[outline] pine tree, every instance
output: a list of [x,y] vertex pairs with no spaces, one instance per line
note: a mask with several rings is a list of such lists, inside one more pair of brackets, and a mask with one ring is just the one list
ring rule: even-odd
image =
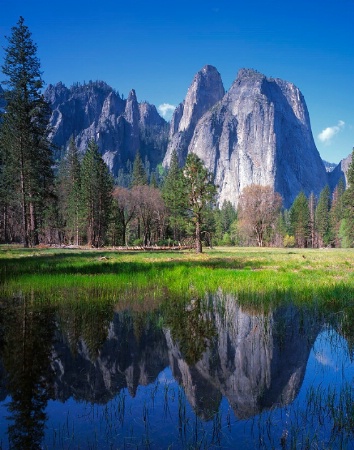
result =
[[157,190],[158,186],[158,185],[156,177],[155,172],[152,172],[150,178],[150,187],[156,188]]
[[148,183],[146,172],[144,166],[144,165],[140,156],[139,150],[136,154],[135,161],[134,159],[132,174],[131,187],[147,185]]
[[216,231],[216,237],[218,241],[223,245],[228,245],[232,244],[230,236],[230,231],[231,224],[237,220],[237,213],[235,209],[230,201],[224,201],[223,205],[222,205],[221,209],[215,209],[214,214],[215,225]]
[[296,246],[301,247],[307,247],[309,242],[310,230],[310,215],[308,203],[307,199],[304,193],[300,192],[290,209],[290,229],[292,234],[295,238]]
[[65,234],[69,243],[79,245],[82,225],[81,220],[81,170],[79,158],[79,153],[74,141],[73,137],[71,137],[68,149],[60,167],[57,186],[58,186],[58,193],[60,214],[63,219],[65,230]]
[[349,166],[347,174],[347,188],[343,195],[343,200],[345,209],[344,212],[344,218],[345,222],[344,227],[344,234],[347,242],[350,247],[354,247],[354,150],[353,148],[351,164]]
[[330,213],[330,218],[332,233],[332,242],[335,247],[341,247],[340,230],[342,221],[344,217],[344,210],[343,195],[345,190],[345,186],[343,178],[341,178],[338,183],[333,193],[332,198],[332,203]]
[[36,55],[37,49],[31,38],[31,33],[21,16],[16,27],[12,27],[12,34],[8,39],[9,44],[5,51],[4,63],[2,69],[7,81],[2,82],[5,86],[6,113],[2,118],[0,141],[0,146],[2,170],[2,187],[6,186],[7,191],[6,214],[20,224],[16,234],[26,247],[38,244],[39,240],[39,230],[52,186],[53,179],[51,151],[47,133],[50,110],[41,93],[43,85],[40,68],[40,62]]
[[217,189],[212,180],[212,175],[205,167],[201,159],[195,153],[190,153],[187,157],[186,163],[183,172],[187,191],[187,195],[191,217],[194,227],[196,250],[197,254],[202,252],[202,244],[201,239],[202,227],[204,220],[203,216],[207,207],[214,201],[216,195]]
[[180,240],[185,227],[186,213],[188,207],[186,187],[182,169],[179,167],[177,155],[176,151],[173,151],[170,166],[162,187],[162,196],[169,213],[169,226],[172,230],[173,237],[174,241]]
[[85,222],[87,235],[87,244],[96,247],[103,245],[107,229],[108,229],[112,199],[113,182],[107,166],[100,155],[97,144],[93,140],[90,141],[82,162],[81,179],[81,193],[83,217]]
[[316,224],[316,198],[313,192],[310,195],[308,202],[309,210],[309,218],[310,240],[310,244],[313,249],[316,245],[317,243]]
[[328,185],[321,191],[315,214],[315,219],[317,234],[318,232],[319,244],[321,246],[328,246],[331,241],[331,232],[329,212],[330,210],[330,190]]

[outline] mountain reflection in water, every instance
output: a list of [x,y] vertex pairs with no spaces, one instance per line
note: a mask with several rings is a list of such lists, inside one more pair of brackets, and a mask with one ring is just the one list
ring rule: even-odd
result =
[[[207,448],[211,447],[238,448],[291,448],[289,433],[295,433],[288,422],[295,413],[290,408],[298,396],[308,409],[312,400],[305,394],[298,395],[303,385],[311,389],[311,382],[303,383],[308,362],[315,370],[326,365],[325,353],[313,347],[324,339],[323,348],[331,344],[325,338],[329,329],[338,331],[330,333],[337,355],[343,354],[342,366],[348,367],[350,378],[345,393],[352,401],[354,371],[345,339],[343,322],[345,315],[332,315],[328,317],[313,309],[296,307],[292,304],[267,310],[260,307],[240,305],[234,296],[219,293],[202,299],[196,298],[189,301],[167,302],[158,309],[141,312],[112,310],[101,306],[80,306],[69,308],[36,304],[28,299],[12,299],[1,303],[0,365],[2,406],[1,441],[3,448],[121,448],[126,445],[135,448]],[[350,428],[354,423],[354,409],[344,437],[333,436],[333,424],[328,417],[324,419],[322,442],[327,442],[329,448],[342,439],[347,448],[354,448]],[[280,413],[270,433],[263,414],[273,414]],[[116,431],[107,438],[107,410]],[[84,431],[85,427],[95,427],[94,439]],[[65,423],[69,417],[76,434]],[[303,439],[298,429],[294,442]],[[317,381],[322,387],[326,384],[325,378]],[[287,425],[282,420],[282,410],[287,418]],[[254,421],[258,417],[257,431]]]

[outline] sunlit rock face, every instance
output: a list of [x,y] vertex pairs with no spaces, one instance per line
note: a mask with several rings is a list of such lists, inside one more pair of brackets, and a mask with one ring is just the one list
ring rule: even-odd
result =
[[175,377],[184,387],[187,397],[197,414],[203,418],[210,418],[218,409],[222,396],[226,397],[238,418],[247,419],[275,404],[285,405],[294,400],[301,386],[310,350],[320,329],[318,325],[310,324],[306,318],[294,308],[289,307],[265,314],[245,310],[235,302],[234,297],[226,298],[222,312],[218,313],[217,299],[215,303],[214,316],[217,337],[211,341],[208,348],[200,360],[191,365],[186,363],[183,352],[168,332],[166,336],[169,353],[170,366]]
[[113,175],[117,175],[119,169],[126,168],[127,161],[132,162],[139,150],[143,160],[147,159],[152,169],[162,162],[166,168],[170,165],[172,154],[176,150],[180,166],[185,163],[188,153],[193,152],[199,156],[213,174],[218,188],[218,202],[220,206],[227,200],[237,207],[242,189],[251,184],[271,185],[283,198],[284,207],[290,207],[296,196],[302,191],[308,196],[313,193],[317,196],[328,182],[333,189],[344,169],[345,163],[328,175],[314,143],[309,116],[304,98],[298,88],[291,83],[275,78],[269,78],[253,70],[241,69],[230,89],[226,93],[219,73],[215,67],[206,64],[195,76],[187,92],[185,99],[175,110],[170,124],[166,123],[154,106],[146,102],[139,103],[135,91],[131,90],[126,100],[104,82],[92,82],[67,88],[61,83],[48,86],[44,96],[53,110],[50,120],[50,137],[56,147],[56,160],[61,158],[72,135],[79,149],[83,154],[91,138],[96,141],[103,157]]
[[344,182],[345,186],[347,186],[348,182],[347,177],[347,173],[350,165],[352,161],[352,155],[351,153],[348,157],[340,161],[340,162],[333,170],[333,171],[328,174],[329,181],[329,185],[332,190],[334,190],[341,178]]
[[221,77],[216,68],[210,65],[206,65],[196,74],[187,92],[185,100],[176,109],[171,120],[169,138],[169,142],[164,162],[165,167],[169,165],[173,150],[177,151],[180,164],[184,164],[188,152],[188,148],[195,128],[199,119],[218,102],[222,99],[225,93]]
[[[50,138],[55,146],[63,153],[67,147],[70,136],[74,137],[76,145],[82,154],[86,151],[89,141],[93,139],[97,143],[105,161],[113,175],[117,175],[118,170],[125,167],[127,161],[133,161],[138,150],[143,158],[147,158],[153,167],[162,161],[166,148],[168,126],[158,113],[155,107],[145,102],[139,104],[135,91],[131,90],[126,100],[104,82],[91,82],[83,85],[75,85],[68,88],[61,83],[54,85],[49,85],[45,93],[45,97],[52,109],[50,121]],[[63,156],[57,149],[58,157]]]
[[[291,83],[278,79],[268,78],[254,70],[242,69],[228,92],[220,99],[215,101],[214,105],[198,117],[198,121],[190,122],[181,118],[172,122],[170,130],[170,142],[164,163],[168,166],[173,147],[178,153],[180,161],[185,161],[187,144],[189,152],[194,152],[202,159],[215,178],[215,182],[219,187],[218,201],[221,205],[226,199],[236,206],[243,188],[250,184],[270,185],[283,196],[284,205],[288,208],[301,190],[308,196],[312,191],[317,195],[327,183],[326,170],[314,143],[307,109],[304,98],[298,88]],[[186,123],[190,123],[189,134],[194,126],[191,139],[180,146],[181,129],[186,129]],[[192,110],[189,105],[193,83],[188,92],[184,105],[184,109]],[[176,116],[181,116],[181,108],[175,112]]]

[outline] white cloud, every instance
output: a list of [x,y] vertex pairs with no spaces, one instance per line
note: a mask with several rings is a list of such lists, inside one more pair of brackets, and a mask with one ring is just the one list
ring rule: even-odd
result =
[[170,120],[174,111],[176,107],[176,106],[171,104],[165,103],[162,104],[158,106],[158,110],[162,116],[163,117],[167,120]]
[[318,134],[318,138],[321,142],[329,144],[332,138],[341,131],[342,131],[345,125],[345,121],[339,120],[337,125],[329,127],[328,127],[323,130]]

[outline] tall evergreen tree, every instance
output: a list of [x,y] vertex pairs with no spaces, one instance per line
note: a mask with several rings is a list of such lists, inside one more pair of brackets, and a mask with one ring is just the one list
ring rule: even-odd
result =
[[216,237],[219,243],[224,245],[228,245],[232,244],[230,234],[231,230],[231,226],[237,219],[237,212],[230,201],[224,201],[223,205],[222,205],[221,209],[215,209],[214,214],[215,225],[216,231]]
[[61,215],[63,219],[65,231],[65,235],[69,243],[79,245],[81,234],[82,225],[81,216],[81,170],[78,150],[75,144],[73,137],[71,137],[68,149],[59,170],[58,181],[57,185],[58,189],[59,206]]
[[344,217],[344,208],[343,195],[345,191],[345,186],[343,178],[341,178],[338,183],[333,193],[332,197],[332,201],[330,213],[330,218],[332,233],[332,242],[335,247],[341,247],[340,230],[342,221]]
[[179,167],[177,155],[176,151],[173,151],[170,166],[162,187],[162,196],[169,213],[169,226],[172,231],[173,239],[176,240],[180,240],[185,227],[186,213],[188,207],[186,187],[182,169]]
[[140,152],[138,151],[134,160],[133,166],[132,173],[131,187],[138,186],[147,185],[148,181],[146,173],[142,159],[141,160]]
[[194,228],[195,236],[196,252],[201,254],[202,250],[201,232],[207,230],[202,230],[202,226],[204,221],[204,213],[207,208],[214,200],[216,195],[217,189],[213,182],[211,173],[207,169],[200,158],[194,153],[190,153],[187,157],[186,163],[183,171],[187,192],[187,196],[189,203],[189,207]]
[[328,185],[321,191],[315,214],[315,219],[316,227],[318,235],[319,242],[319,246],[328,246],[331,241],[331,232],[329,212],[330,210],[330,190]]
[[38,244],[39,240],[39,230],[53,180],[51,152],[47,132],[50,110],[41,93],[43,85],[36,45],[32,42],[31,33],[21,16],[16,26],[12,28],[12,34],[8,39],[2,71],[6,78],[3,83],[5,87],[6,111],[2,118],[0,141],[0,146],[2,170],[1,174],[3,188],[5,182],[7,191],[12,194],[7,196],[6,213],[9,218],[13,213],[13,219],[19,223],[18,237],[26,247]]
[[301,247],[307,247],[309,242],[310,228],[309,224],[310,220],[310,215],[308,203],[307,199],[304,193],[300,192],[290,209],[290,227],[292,235],[295,237],[296,246]]
[[317,244],[316,221],[316,198],[313,192],[310,195],[308,202],[309,210],[309,217],[310,245],[313,249]]
[[109,222],[112,199],[113,182],[107,166],[100,155],[97,144],[92,140],[89,144],[82,162],[81,179],[81,193],[83,217],[86,225],[87,244],[96,247],[103,245]]
[[352,159],[348,169],[347,176],[347,188],[343,195],[343,200],[345,209],[344,212],[344,221],[345,219],[344,228],[344,232],[347,242],[350,247],[354,247],[354,148],[352,154]]

